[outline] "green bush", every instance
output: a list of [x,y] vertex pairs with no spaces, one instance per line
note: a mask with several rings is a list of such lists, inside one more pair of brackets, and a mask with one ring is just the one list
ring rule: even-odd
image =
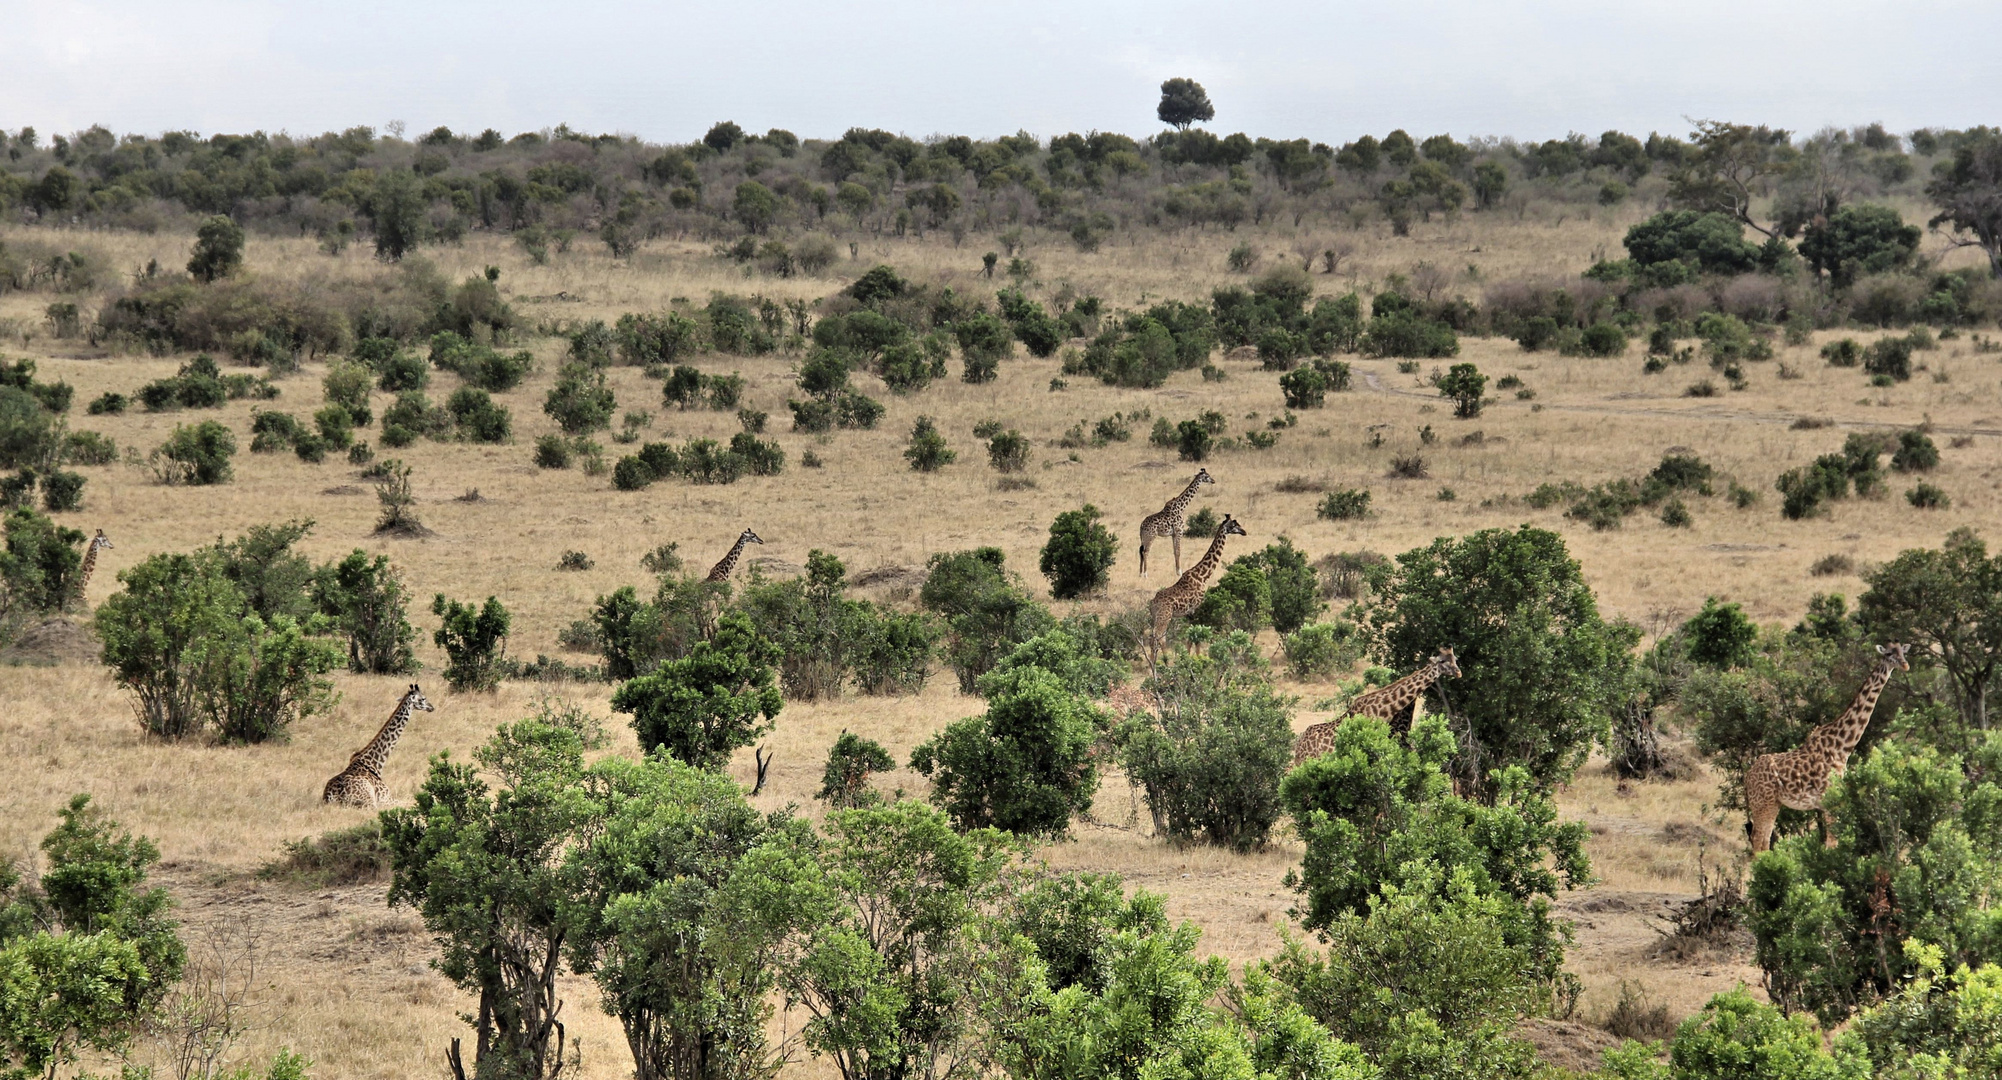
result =
[[245,235],[241,226],[227,216],[215,215],[204,220],[197,230],[197,240],[186,269],[196,280],[207,283],[232,275],[242,268]]
[[1287,662],[1289,675],[1297,680],[1329,678],[1350,668],[1363,654],[1363,643],[1360,629],[1345,619],[1302,626],[1282,638],[1282,650]]
[[1494,801],[1486,804],[1454,794],[1444,769],[1457,744],[1442,718],[1428,715],[1415,722],[1405,743],[1374,717],[1350,717],[1337,729],[1335,747],[1287,773],[1279,792],[1307,848],[1300,869],[1287,880],[1305,899],[1304,924],[1310,929],[1333,928],[1401,894],[1503,901],[1490,909],[1506,946],[1524,954],[1526,974],[1551,989],[1564,984],[1563,955],[1569,933],[1551,918],[1550,904],[1559,891],[1590,882],[1583,823],[1557,823],[1555,805],[1535,792],[1531,775],[1513,764],[1490,774]]
[[870,773],[892,770],[896,766],[886,749],[874,741],[843,730],[829,751],[820,788],[815,797],[835,810],[879,805],[883,797],[867,785]]
[[349,415],[355,426],[369,427],[374,417],[369,406],[371,382],[368,369],[360,364],[336,363],[331,365],[323,380],[323,391],[328,404],[341,406]]
[[442,674],[455,692],[493,691],[508,673],[510,665],[505,653],[506,640],[511,626],[511,617],[503,605],[492,595],[480,608],[447,599],[442,593],[435,595],[431,608],[433,614],[441,617],[441,626],[433,635],[435,645],[446,652],[449,660]]
[[741,460],[747,472],[755,476],[776,476],[783,471],[785,460],[784,452],[777,442],[757,439],[752,433],[740,431],[731,437],[728,454]]
[[506,408],[495,403],[485,390],[470,386],[463,386],[456,390],[448,401],[446,408],[453,417],[462,436],[475,442],[490,443],[502,443],[511,439],[511,417]]
[[164,888],[146,888],[148,873],[160,858],[153,842],[124,831],[81,793],[59,812],[61,823],[40,842],[47,863],[38,883],[24,885],[10,864],[0,870],[0,967],[8,972],[9,997],[0,1034],[0,1066],[15,1077],[54,1076],[84,1051],[113,1052],[128,1046],[180,978],[187,954],[168,915],[172,902]]
[[[1988,735],[1967,761],[1926,748],[1885,741],[1833,780],[1822,801],[1834,824],[1831,847],[1812,835],[1784,837],[1753,864],[1748,922],[1757,940],[1757,959],[1774,1000],[1789,1009],[1811,1010],[1832,1027],[1860,1007],[1891,994],[1915,970],[1902,942],[1916,938],[1938,947],[1948,962],[1972,967],[2002,959],[2002,946],[1983,898],[2002,875],[2002,736]],[[1896,902],[1898,919],[1884,918],[1884,903]]]
[[128,399],[121,393],[108,391],[91,401],[87,408],[88,415],[122,415],[128,406]]
[[1370,492],[1366,490],[1346,489],[1327,493],[1316,511],[1319,519],[1334,521],[1359,520],[1368,517],[1370,513]]
[[136,694],[142,724],[150,734],[170,738],[190,737],[209,725],[224,742],[260,742],[283,737],[292,723],[330,707],[334,691],[325,674],[340,663],[339,649],[316,635],[322,631],[315,618],[303,622],[289,615],[260,616],[243,589],[228,574],[225,548],[217,546],[191,554],[158,554],[118,575],[126,587],[98,608],[97,627],[104,644],[103,657],[120,685]]
[[1821,1035],[1806,1016],[1789,1016],[1773,1006],[1758,1002],[1743,988],[1713,996],[1701,1013],[1682,1022],[1670,1047],[1672,1076],[1692,1080],[1861,1080],[1869,1074],[1864,1064],[1849,1058],[1838,1059],[1823,1049]]
[[1863,349],[1853,338],[1844,338],[1823,346],[1820,354],[1829,365],[1840,367],[1858,367],[1862,361]]
[[386,392],[399,394],[406,391],[421,390],[428,387],[430,379],[428,362],[424,358],[399,350],[383,363],[378,370],[378,388]]
[[1199,420],[1184,420],[1176,426],[1176,444],[1180,460],[1199,462],[1207,459],[1214,444],[1214,436],[1209,427]]
[[83,532],[58,525],[30,507],[24,506],[10,510],[5,519],[5,549],[0,554],[0,633],[11,631],[14,621],[35,614],[65,610],[77,597],[82,556],[78,549],[87,539]]
[[[434,405],[422,391],[412,390],[401,393],[382,415],[383,441],[390,446],[406,445],[419,436],[440,440],[449,439],[455,433],[457,421],[449,410]],[[391,436],[394,429],[405,433],[400,436]]]
[[1071,691],[1057,674],[1034,666],[1011,669],[996,683],[999,669],[983,680],[989,703],[986,714],[954,722],[914,750],[910,766],[933,782],[932,798],[962,830],[992,827],[1027,836],[1062,836],[1068,832],[1071,815],[1088,809],[1099,782],[1091,750],[1106,725],[1105,717],[1086,700]]
[[1282,811],[1278,787],[1291,763],[1293,738],[1289,700],[1276,696],[1267,664],[1247,634],[1237,633],[1216,637],[1201,651],[1171,654],[1147,685],[1160,703],[1158,714],[1140,713],[1128,719],[1117,732],[1122,766],[1144,788],[1157,833],[1242,851],[1263,848]]
[[928,576],[918,595],[921,606],[942,618],[947,625],[943,656],[955,672],[962,693],[975,693],[979,679],[1019,645],[1046,631],[1054,622],[1048,611],[1036,602],[1006,570],[1003,552],[992,547],[932,555],[928,561]]
[[[1743,239],[1743,225],[1727,215],[1686,210],[1662,211],[1630,229],[1624,239],[1625,248],[1651,284],[1676,285],[1698,272],[1724,274],[1746,273],[1758,267],[1759,248]],[[1681,264],[1675,267],[1663,266],[1672,263]]]
[[[1602,619],[1591,589],[1557,533],[1525,526],[1513,531],[1492,528],[1458,538],[1446,538],[1398,556],[1398,570],[1367,607],[1364,621],[1374,642],[1371,653],[1398,670],[1412,670],[1431,659],[1442,645],[1452,644],[1465,677],[1457,682],[1452,705],[1481,751],[1481,774],[1502,763],[1524,767],[1537,789],[1547,791],[1572,775],[1616,708],[1623,708],[1637,629]],[[1496,794],[1492,775],[1462,775],[1464,788],[1484,799]]]
[[649,751],[662,750],[680,761],[703,769],[721,769],[735,749],[754,744],[759,736],[771,730],[784,701],[774,682],[781,650],[757,631],[745,615],[731,612],[721,619],[711,639],[696,643],[684,658],[663,661],[655,671],[632,679],[620,686],[612,698],[613,711],[631,714],[641,747]]
[[990,465],[995,471],[1003,473],[1018,473],[1026,469],[1029,455],[1029,441],[1017,431],[1010,429],[993,435],[989,440],[988,451]]
[[557,422],[566,434],[579,435],[609,427],[616,405],[615,395],[608,386],[603,371],[575,362],[565,364],[545,400],[544,412]]
[[1052,598],[1060,600],[1075,599],[1102,591],[1108,584],[1118,545],[1117,541],[1099,521],[1101,515],[1095,507],[1088,504],[1081,509],[1060,513],[1051,526],[1048,540],[1041,552],[1039,568],[1051,584]]
[[83,491],[86,481],[84,477],[77,473],[56,469],[40,474],[44,509],[50,512],[70,512],[81,508]]
[[321,614],[331,619],[335,630],[347,638],[348,670],[365,674],[402,675],[414,672],[418,666],[413,651],[414,631],[407,618],[408,590],[386,555],[371,556],[357,548],[339,562],[333,563],[315,575],[312,588],[314,600]]
[[232,478],[231,458],[236,451],[236,441],[232,432],[221,423],[211,420],[191,426],[178,425],[165,443],[149,455],[149,463],[163,483],[174,485],[204,486],[225,483]]
[[1549,1009],[1549,991],[1539,980],[1540,958],[1534,948],[1515,941],[1519,907],[1503,896],[1481,894],[1465,880],[1438,887],[1439,871],[1419,866],[1416,888],[1390,887],[1364,911],[1340,914],[1323,932],[1328,952],[1317,956],[1298,940],[1289,938],[1266,968],[1307,1013],[1340,1039],[1358,1049],[1384,1080],[1425,1080],[1449,1076],[1495,1078],[1539,1075],[1533,1047],[1513,1031],[1522,1018]]
[[1993,1072],[2002,1062],[2002,1029],[1995,1020],[2002,1012],[2002,966],[1987,963],[1972,969],[1964,965],[1947,971],[1940,949],[1912,939],[1905,943],[1906,961],[1915,973],[1892,997],[1859,1015],[1850,1029],[1877,1076],[1915,1080],[1924,1076],[1969,1076]]
[[1904,338],[1885,337],[1878,340],[1864,350],[1862,363],[1865,374],[1900,382],[1909,381],[1912,375],[1911,355],[1912,349],[1908,340]]
[[1188,622],[1222,631],[1236,630],[1255,635],[1271,623],[1272,589],[1261,562],[1255,555],[1235,559],[1206,593],[1198,607],[1188,615]]
[[1799,254],[1817,274],[1828,273],[1836,289],[1847,289],[1861,275],[1886,273],[1905,268],[1917,251],[1922,233],[1917,226],[1905,225],[1897,211],[1889,206],[1853,205],[1840,206],[1833,214],[1807,225],[1799,246]]
[[561,435],[550,434],[537,437],[533,460],[537,467],[545,469],[565,469],[570,466],[572,450],[570,442]]
[[1279,377],[1279,385],[1287,408],[1294,409],[1320,408],[1324,405],[1327,388],[1327,378],[1313,366],[1304,366]]
[[1454,364],[1447,374],[1439,378],[1437,384],[1440,395],[1454,401],[1454,416],[1465,419],[1479,417],[1484,404],[1483,395],[1488,379],[1472,363]]
[[1929,472],[1939,465],[1939,452],[1937,447],[1924,431],[1908,430],[1899,433],[1897,447],[1893,452],[1890,462],[1892,468],[1899,472]]
[[1921,482],[1905,493],[1906,500],[1914,509],[1927,510],[1944,510],[1952,504],[1950,498],[1942,488],[1927,482]]
[[956,460],[956,452],[949,447],[944,437],[930,417],[921,415],[913,426],[909,443],[903,454],[913,471],[935,472]]
[[[329,404],[316,412],[314,416],[315,427],[320,439],[330,450],[347,451],[353,443],[353,419],[346,408],[337,404]],[[254,439],[252,448],[254,452],[258,448]]]
[[1582,355],[1594,357],[1618,357],[1626,351],[1628,340],[1626,333],[1618,324],[1607,322],[1597,322],[1586,328],[1580,339],[1578,350]]
[[1685,643],[1686,654],[1691,661],[1718,669],[1742,666],[1753,660],[1759,632],[1738,603],[1719,603],[1715,596],[1706,597],[1702,609],[1683,623],[1678,633]]
[[60,446],[60,430],[56,417],[31,393],[12,386],[0,386],[0,469],[44,464],[54,458]]

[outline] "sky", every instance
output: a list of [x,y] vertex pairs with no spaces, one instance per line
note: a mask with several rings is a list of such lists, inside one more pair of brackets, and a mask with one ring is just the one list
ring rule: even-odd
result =
[[1800,132],[1879,121],[1894,131],[2002,122],[2002,3],[1920,0],[1886,3],[1713,0],[1530,3],[1507,0],[1410,0],[1261,2],[962,0],[738,0],[705,4],[424,0],[94,0],[0,0],[0,23],[10,39],[0,56],[0,128],[62,133],[101,123],[117,132],[320,132],[359,125],[513,133],[567,123],[577,130],[638,135],[651,141],[692,141],[719,119],[828,139],[855,125],[913,135],[1155,131],[1160,81],[1182,75],[1204,83],[1217,110],[1211,130],[1339,143],[1388,130],[1541,139],[1613,129],[1686,135],[1692,118],[1764,123]]

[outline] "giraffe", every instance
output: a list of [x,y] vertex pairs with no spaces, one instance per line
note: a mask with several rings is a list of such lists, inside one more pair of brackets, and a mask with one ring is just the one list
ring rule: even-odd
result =
[[109,549],[114,546],[102,529],[98,529],[91,540],[81,565],[78,582],[75,587],[75,597],[87,607],[86,590],[96,565],[100,549]]
[[401,699],[395,711],[366,746],[353,754],[347,768],[327,782],[323,791],[323,802],[369,809],[380,808],[388,800],[388,790],[381,773],[387,758],[406,726],[413,711],[435,711],[434,707],[421,693],[417,684],[412,683]]
[[1384,720],[1399,734],[1408,732],[1410,721],[1406,720],[1400,729],[1398,721],[1437,680],[1445,677],[1458,678],[1462,675],[1452,647],[1444,647],[1430,662],[1411,674],[1388,685],[1361,695],[1351,702],[1347,713],[1341,719],[1311,726],[1296,739],[1293,763],[1294,767],[1333,748],[1337,731],[1341,723],[1351,716],[1369,716]]
[[1812,729],[1799,749],[1762,755],[1747,770],[1743,787],[1750,818],[1746,829],[1754,854],[1769,850],[1773,829],[1781,806],[1802,810],[1815,809],[1821,819],[1825,846],[1834,847],[1837,843],[1829,813],[1820,803],[1831,778],[1845,770],[1847,760],[1870,723],[1877,700],[1895,670],[1909,670],[1906,645],[1877,646],[1880,657],[1849,708],[1835,720]]
[[747,543],[755,543],[760,545],[764,543],[751,529],[745,529],[727,554],[711,570],[705,580],[712,583],[728,580]]
[[1205,468],[1201,468],[1181,493],[1168,501],[1162,509],[1144,518],[1140,526],[1139,560],[1140,577],[1145,578],[1148,549],[1153,539],[1163,536],[1171,537],[1176,574],[1180,574],[1180,539],[1186,528],[1187,508],[1201,485],[1215,483]]
[[1203,557],[1171,585],[1158,591],[1149,603],[1152,627],[1149,639],[1150,667],[1157,662],[1159,648],[1166,643],[1166,634],[1173,619],[1194,610],[1203,599],[1205,583],[1220,562],[1226,539],[1231,535],[1248,535],[1239,522],[1226,514]]

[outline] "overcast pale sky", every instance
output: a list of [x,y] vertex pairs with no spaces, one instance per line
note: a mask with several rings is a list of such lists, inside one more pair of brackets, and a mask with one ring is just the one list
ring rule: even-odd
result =
[[740,0],[708,4],[425,0],[304,2],[281,0],[0,0],[0,23],[10,39],[0,62],[0,127],[65,132],[100,122],[120,132],[281,130],[307,134],[359,124],[513,132],[557,125],[686,142],[720,119],[829,138],[856,124],[922,135],[1111,130],[1144,135],[1160,128],[1153,111],[1162,79],[1187,75],[1205,84],[1218,111],[1212,130],[1339,142],[1391,129],[1539,139],[1609,129],[1686,134],[1690,117],[1770,123],[1799,131],[1880,120],[1894,130],[2002,122],[2002,3],[1918,0],[1890,3],[1712,0],[1536,3],[1487,0],[1190,3],[1185,0],[1090,2]]

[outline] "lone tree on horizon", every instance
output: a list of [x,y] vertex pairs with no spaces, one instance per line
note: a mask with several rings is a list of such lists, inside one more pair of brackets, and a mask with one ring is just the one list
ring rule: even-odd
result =
[[1161,121],[1178,129],[1186,129],[1190,123],[1214,119],[1215,111],[1206,92],[1200,84],[1189,78],[1170,78],[1161,85],[1161,99],[1157,109],[1157,116]]

